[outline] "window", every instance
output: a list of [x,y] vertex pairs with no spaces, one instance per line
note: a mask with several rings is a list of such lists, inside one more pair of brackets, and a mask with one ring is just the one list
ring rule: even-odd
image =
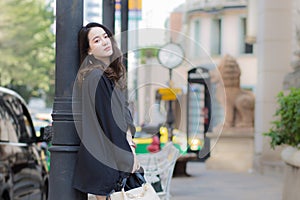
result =
[[99,15],[99,13],[93,12],[88,12],[87,15],[87,17],[91,18],[94,17],[98,17]]
[[221,39],[222,23],[221,19],[214,19],[212,20],[211,31],[211,55],[220,55],[221,53],[221,45],[222,43]]
[[195,41],[193,54],[194,56],[195,57],[199,56],[200,52],[200,44],[199,46],[200,42],[200,24],[199,20],[196,20],[194,23],[194,39]]
[[1,134],[0,139],[3,141],[7,141],[17,143],[18,141],[19,124],[17,122],[16,116],[13,114],[11,108],[7,106],[7,104],[2,100],[1,99],[0,108],[0,116],[1,120],[0,124],[1,128]]
[[246,42],[245,38],[246,40],[247,28],[247,22],[246,18],[241,18],[241,26],[240,30],[241,34],[239,35],[241,35],[240,44],[240,52],[243,54],[252,54],[253,52],[253,45],[251,44],[246,43]]
[[32,133],[31,124],[28,118],[24,112],[22,104],[19,99],[15,98],[14,96],[8,95],[4,95],[0,100],[0,115],[1,122],[0,120],[1,132],[1,140],[13,142],[25,142],[30,140],[33,135]]
[[100,4],[96,2],[88,2],[87,5],[88,8],[96,7],[100,7]]
[[9,136],[6,125],[6,115],[7,117],[5,110],[2,105],[1,103],[0,108],[0,140],[3,141],[9,141]]

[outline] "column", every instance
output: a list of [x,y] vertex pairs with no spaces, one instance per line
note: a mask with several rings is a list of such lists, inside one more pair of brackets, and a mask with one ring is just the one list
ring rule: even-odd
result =
[[274,120],[273,116],[276,110],[276,97],[279,91],[283,89],[283,81],[284,77],[291,69],[290,64],[292,56],[292,6],[293,0],[288,0],[284,1],[280,0],[261,0],[257,2],[257,12],[258,19],[256,51],[258,62],[257,86],[255,112],[255,147],[256,165],[263,167],[269,163],[280,163],[280,148],[276,149],[275,151],[270,148],[269,142],[269,138],[263,136],[262,133],[268,131],[271,126],[270,122]]

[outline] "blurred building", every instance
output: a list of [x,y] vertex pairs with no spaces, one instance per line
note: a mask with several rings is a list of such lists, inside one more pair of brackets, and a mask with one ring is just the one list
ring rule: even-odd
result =
[[[203,67],[212,71],[217,67],[221,59],[227,54],[233,56],[237,61],[241,69],[241,88],[255,91],[257,76],[257,59],[254,53],[253,43],[246,41],[247,36],[248,8],[247,1],[243,0],[233,1],[229,0],[225,1],[211,1],[196,0],[192,1],[186,1],[184,5],[178,7],[170,17],[169,29],[179,31],[184,35],[174,37],[174,41],[182,45],[185,51],[185,58],[189,61],[176,70],[186,74],[189,69],[196,67]],[[212,103],[213,114],[211,123],[212,128],[221,123],[224,117],[224,110],[220,105],[215,96],[216,84],[212,82],[211,89],[213,104]],[[181,20],[181,31],[179,28],[177,20]]]
[[84,3],[84,24],[86,24],[90,22],[95,22],[102,23],[102,0],[85,0]]
[[[229,54],[237,59],[242,71],[241,80],[241,87],[250,90],[255,91],[257,79],[257,59],[254,53],[255,51],[252,41],[246,41],[247,35],[248,5],[246,0],[230,1],[214,1],[194,0],[192,1],[187,1],[173,10],[170,15],[166,23],[166,29],[163,34],[156,30],[145,39],[149,40],[159,38],[155,34],[164,35],[165,40],[158,48],[169,42],[174,42],[179,44],[183,47],[185,54],[184,62],[178,67],[173,70],[173,77],[174,87],[182,88],[183,92],[179,97],[178,107],[181,111],[180,116],[176,116],[176,119],[181,119],[176,122],[176,128],[186,131],[186,117],[187,74],[190,69],[200,66],[211,69],[215,68],[219,61],[224,55]],[[168,70],[153,59],[145,65],[139,67],[139,77],[145,77],[145,79],[139,78],[139,85],[147,84],[147,92],[141,88],[139,99],[140,110],[146,111],[155,101],[155,91],[160,87],[168,87],[168,81],[169,79]],[[214,118],[214,125],[221,121],[222,115],[220,112]],[[144,121],[142,114],[148,115],[144,112],[139,112],[140,117],[140,121]],[[146,34],[140,34],[141,39]],[[141,94],[147,94],[144,98]]]
[[[286,75],[292,68],[290,64],[293,59],[293,51],[299,48],[296,36],[296,26],[298,25],[299,11],[299,4],[297,0],[280,1],[280,0],[269,1],[247,0],[186,0],[184,5],[183,5],[172,13],[169,20],[168,25],[171,30],[180,31],[180,36],[173,36],[174,42],[180,43],[184,48],[186,53],[186,57],[193,66],[201,66],[214,67],[211,65],[217,65],[222,57],[227,54],[234,56],[239,64],[241,69],[241,87],[252,90],[256,95],[255,112],[254,155],[254,167],[261,169],[276,169],[277,167],[281,169],[280,148],[273,150],[270,147],[268,138],[264,137],[263,133],[267,131],[271,126],[271,122],[276,109],[276,96],[279,91],[283,89],[283,80]],[[187,70],[192,67],[185,64],[177,69],[178,73],[186,74]]]
[[[247,0],[208,1],[200,0],[194,0],[192,1],[186,1],[185,5],[180,7],[181,13],[177,9],[170,17],[170,29],[175,30],[179,30],[178,25],[181,21],[181,32],[191,40],[185,41],[181,38],[175,38],[179,44],[181,42],[185,50],[187,59],[194,65],[210,65],[214,63],[217,65],[219,61],[224,55],[229,54],[237,59],[242,71],[241,80],[241,87],[246,88],[254,91],[257,79],[257,61],[253,44],[246,40],[247,33],[248,11]],[[211,63],[207,63],[208,59],[204,57],[211,57]],[[182,15],[180,20],[180,15]]]
[[[296,36],[296,27],[299,16],[299,6],[297,0],[280,1],[280,0],[269,1],[247,0],[186,0],[184,4],[175,9],[171,14],[166,24],[167,31],[165,31],[166,38],[165,43],[172,41],[178,43],[185,49],[185,61],[180,66],[173,70],[173,79],[175,87],[186,88],[187,82],[187,73],[191,68],[201,66],[210,69],[215,68],[222,57],[228,54],[235,57],[241,69],[241,88],[253,91],[256,97],[255,107],[254,150],[254,157],[253,164],[256,169],[264,170],[277,168],[282,170],[282,162],[280,158],[280,147],[274,151],[270,147],[269,140],[262,135],[271,127],[271,122],[277,106],[276,97],[279,91],[283,89],[283,81],[285,76],[292,71],[291,62],[295,58],[292,52],[299,48]],[[159,63],[151,61],[139,68],[139,77],[145,77],[144,81],[140,78],[138,85],[146,85],[144,90],[140,89],[140,94],[145,94],[139,100],[140,109],[147,111],[155,101],[155,90],[162,86],[166,87],[168,80],[168,70],[163,68]],[[175,127],[185,131],[186,125],[186,96],[186,92],[185,89],[179,99],[181,113],[175,117],[181,120]]]

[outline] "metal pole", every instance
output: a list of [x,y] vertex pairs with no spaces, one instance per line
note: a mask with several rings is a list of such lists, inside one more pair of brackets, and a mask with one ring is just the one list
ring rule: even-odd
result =
[[128,49],[128,0],[122,0],[121,3],[121,50],[123,54],[124,60],[124,64],[126,68],[126,72],[128,69],[128,60],[127,62],[128,53],[127,55]]
[[167,118],[166,122],[168,126],[168,140],[171,141],[173,140],[173,124],[175,120],[175,118],[173,113],[172,102],[174,101],[170,100],[169,100],[168,104],[169,103],[168,107]]
[[72,182],[77,150],[80,142],[75,127],[72,112],[72,92],[74,80],[79,67],[79,63],[77,41],[78,32],[83,23],[83,0],[72,0],[74,1],[56,0],[56,73],[55,96],[52,115],[53,121],[53,130],[54,134],[52,140],[52,147],[50,148],[51,156],[49,190],[49,200],[80,200],[87,199],[87,195],[72,188]]
[[102,0],[102,5],[103,5],[102,9],[103,17],[103,23],[114,35],[115,31],[115,0]]
[[[173,124],[175,120],[175,118],[173,112],[173,101],[171,100],[169,100],[168,105],[169,103],[168,107],[167,118],[166,122],[168,126],[168,140],[171,141],[173,140]],[[169,69],[169,87],[170,89],[173,88],[172,75],[172,69]]]

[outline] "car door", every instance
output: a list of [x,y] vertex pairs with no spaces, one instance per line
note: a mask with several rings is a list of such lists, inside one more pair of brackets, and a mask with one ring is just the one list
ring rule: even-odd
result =
[[35,143],[32,142],[34,132],[31,121],[28,115],[28,112],[24,113],[24,106],[20,100],[16,97],[8,94],[3,96],[0,101],[1,106],[3,109],[3,115],[1,118],[4,124],[3,131],[7,133],[7,141],[6,148],[9,154],[8,164],[10,168],[12,179],[13,189],[13,200],[37,199],[41,199],[43,189],[43,185],[42,168],[36,150]]

